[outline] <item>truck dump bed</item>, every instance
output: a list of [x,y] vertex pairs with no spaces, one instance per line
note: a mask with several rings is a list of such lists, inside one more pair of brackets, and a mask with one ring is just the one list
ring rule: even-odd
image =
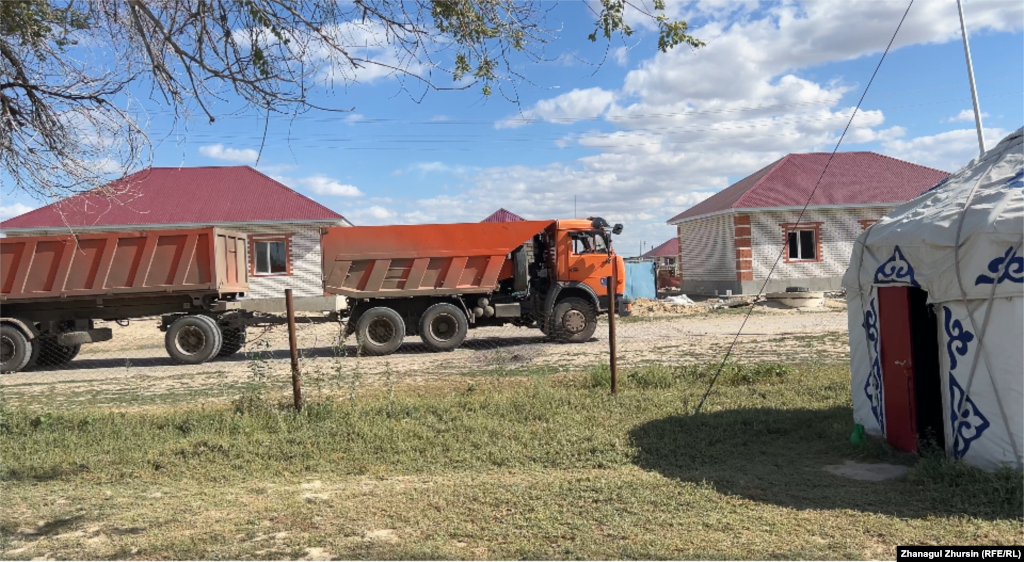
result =
[[199,292],[242,293],[248,290],[246,236],[211,227],[201,229],[95,233],[80,235],[9,237],[0,240],[0,301],[13,302],[107,295],[116,296],[148,293]]
[[[541,231],[552,225],[555,221],[524,221],[520,222],[382,226],[376,227],[330,227],[322,235],[323,265],[326,292],[356,298],[392,297],[492,292],[502,278],[502,271],[509,253]],[[507,278],[511,268],[506,268]]]

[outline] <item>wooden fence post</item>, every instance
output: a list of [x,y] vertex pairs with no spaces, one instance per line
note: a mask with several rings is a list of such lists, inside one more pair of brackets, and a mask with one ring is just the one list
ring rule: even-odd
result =
[[301,375],[299,367],[299,362],[296,331],[296,325],[293,298],[292,289],[285,289],[286,310],[288,325],[288,332],[291,363],[291,367],[294,407],[298,411],[302,411],[303,403],[301,384]]

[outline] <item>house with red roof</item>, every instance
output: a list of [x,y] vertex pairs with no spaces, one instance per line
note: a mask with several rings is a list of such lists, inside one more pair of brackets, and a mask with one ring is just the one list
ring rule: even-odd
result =
[[524,218],[503,208],[499,208],[499,209],[481,221],[483,223],[506,222],[518,222],[525,221]]
[[101,189],[69,197],[1,222],[0,230],[5,236],[52,235],[79,232],[167,229],[218,226],[248,235],[250,255],[250,298],[282,298],[285,288],[292,288],[295,297],[323,297],[320,228],[332,226],[352,226],[343,216],[248,166],[221,167],[151,168],[132,174]]
[[659,275],[677,276],[677,272],[678,258],[680,249],[678,237],[674,237],[642,254],[639,258],[655,261]]
[[950,175],[946,172],[870,152],[836,153],[826,170],[830,153],[789,154],[670,219],[668,223],[677,226],[679,272],[683,291],[695,294],[753,294],[759,292],[773,269],[765,292],[782,291],[791,286],[827,291],[840,289],[842,277],[849,264],[855,240],[863,230],[900,205],[916,197]]

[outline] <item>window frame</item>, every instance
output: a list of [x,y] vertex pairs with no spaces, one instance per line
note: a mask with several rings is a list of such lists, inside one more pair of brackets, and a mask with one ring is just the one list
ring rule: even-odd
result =
[[[822,242],[821,233],[823,222],[803,222],[801,223],[784,223],[780,225],[783,230],[783,251],[784,263],[817,263],[823,261],[822,252]],[[812,231],[814,238],[814,245],[815,257],[810,259],[806,258],[790,258],[789,237],[790,233],[796,233],[798,245],[801,247],[799,231]]]
[[[250,235],[249,240],[249,252],[250,276],[263,278],[272,277],[281,277],[293,275],[292,252],[291,234],[267,234],[265,235]],[[257,258],[256,251],[257,245],[262,242],[283,242],[285,246],[285,255],[286,269],[284,272],[264,273],[257,272]]]

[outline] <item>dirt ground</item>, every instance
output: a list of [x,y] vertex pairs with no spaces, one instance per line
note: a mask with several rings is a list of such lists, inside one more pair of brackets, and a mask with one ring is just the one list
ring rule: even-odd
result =
[[[126,406],[222,399],[253,383],[283,388],[291,383],[286,328],[250,328],[246,347],[234,356],[199,365],[182,365],[172,362],[164,349],[164,337],[155,320],[138,320],[125,327],[110,323],[115,336],[111,341],[83,346],[80,356],[63,368],[52,370],[37,369],[0,377],[4,399],[19,405],[49,407],[56,405]],[[397,353],[386,357],[356,357],[352,339],[338,347],[339,324],[298,325],[298,339],[305,387],[309,392],[330,391],[346,392],[366,383],[408,383],[445,378],[527,376],[581,371],[608,361],[608,327],[604,319],[592,340],[582,344],[551,343],[538,330],[512,327],[472,329],[463,347],[449,353],[432,353],[416,338],[411,336]],[[745,309],[709,309],[707,304],[687,307],[667,305],[656,301],[636,302],[632,317],[618,320],[618,350],[620,365],[654,363],[677,364],[720,360],[743,323]],[[755,306],[731,355],[739,362],[776,361],[789,363],[845,361],[848,356],[847,321],[844,303],[830,300],[824,309],[809,311]]]

